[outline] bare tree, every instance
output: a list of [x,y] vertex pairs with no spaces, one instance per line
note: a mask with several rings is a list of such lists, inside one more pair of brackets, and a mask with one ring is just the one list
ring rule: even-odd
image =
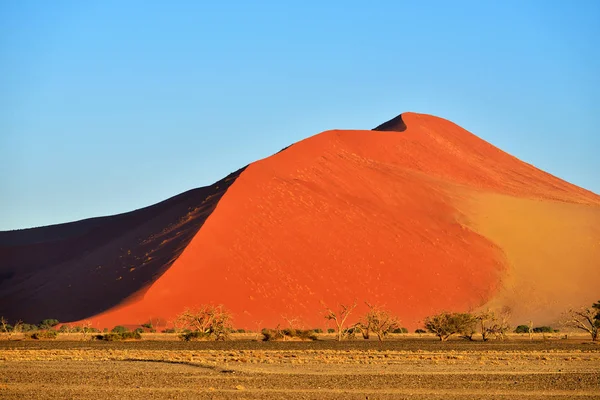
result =
[[347,305],[341,304],[338,310],[335,311],[330,308],[326,306],[324,302],[321,303],[325,309],[325,313],[324,317],[328,320],[333,321],[336,325],[337,340],[340,341],[343,339],[344,333],[344,326],[347,319],[356,306],[356,301],[351,305]]
[[497,314],[493,311],[487,310],[476,315],[476,319],[479,324],[481,334],[484,341],[489,340],[490,336],[494,335],[496,339],[503,339],[506,337],[506,333],[510,330],[510,326],[509,322],[510,314],[508,311],[504,311]]
[[0,317],[0,332],[7,333],[10,331],[8,330],[12,330],[12,327],[4,317]]
[[593,304],[593,306],[588,308],[584,308],[577,310],[572,309],[568,311],[563,322],[564,325],[587,332],[591,335],[592,341],[598,341],[600,330],[600,301]]
[[10,325],[8,321],[8,320],[3,317],[0,317],[0,332],[5,333],[8,340],[11,340],[13,335],[21,332],[22,330],[22,321],[17,321],[14,325]]

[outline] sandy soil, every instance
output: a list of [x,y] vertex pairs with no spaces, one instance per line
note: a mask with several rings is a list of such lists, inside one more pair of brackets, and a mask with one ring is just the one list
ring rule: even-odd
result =
[[600,347],[580,341],[568,341],[472,343],[457,341],[442,344],[431,340],[377,343],[373,342],[260,343],[254,342],[205,343],[159,342],[115,343],[70,342],[0,342],[0,397],[7,399],[29,398],[34,399],[95,397],[129,399],[165,399],[169,398],[232,399],[335,399],[339,398],[362,399],[461,399],[465,398],[486,399],[541,399],[600,398]]
[[599,294],[596,286],[590,282],[600,282],[600,207],[553,201],[542,201],[488,193],[474,193],[465,204],[465,213],[470,219],[469,225],[474,229],[491,240],[502,249],[507,260],[507,269],[502,281],[502,288],[486,307],[496,308],[507,307],[511,312],[514,325],[533,320],[534,325],[557,325],[557,321],[565,318],[561,314],[573,307],[577,308],[583,304],[588,306],[598,300]]

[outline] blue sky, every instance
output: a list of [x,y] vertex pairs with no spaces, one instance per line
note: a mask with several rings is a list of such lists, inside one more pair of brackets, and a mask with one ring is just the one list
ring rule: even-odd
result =
[[441,1],[437,2],[271,1],[250,2],[240,1],[0,1],[0,230],[37,226],[123,212],[151,204],[192,188],[210,184],[249,162],[263,158],[300,139],[333,128],[369,129],[402,112],[413,111],[437,115],[451,120],[506,151],[568,181],[600,193],[600,1]]

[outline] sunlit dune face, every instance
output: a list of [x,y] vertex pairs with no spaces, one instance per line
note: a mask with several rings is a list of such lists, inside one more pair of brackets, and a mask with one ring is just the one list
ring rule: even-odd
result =
[[[537,312],[535,308],[520,310],[506,291],[521,290],[543,269],[532,266],[531,259],[517,254],[545,252],[550,246],[564,256],[547,251],[548,268],[571,261],[570,268],[588,271],[599,258],[598,251],[584,244],[571,248],[578,256],[567,258],[559,230],[581,206],[597,218],[599,197],[543,172],[503,152],[446,120],[412,113],[402,115],[406,131],[328,131],[298,143],[280,153],[250,165],[232,185],[181,256],[145,294],[143,298],[95,317],[94,322],[105,327],[119,323],[140,323],[157,316],[169,321],[186,307],[206,303],[223,304],[234,313],[236,327],[274,326],[292,317],[306,327],[323,326],[322,303],[332,305],[352,302],[382,304],[398,315],[409,329],[419,326],[424,317],[440,310],[474,310],[485,305],[512,306],[520,317]],[[600,235],[583,217],[571,223],[567,231],[574,243],[581,236],[600,243]],[[560,290],[558,282],[569,278],[559,273],[549,280],[538,280],[544,294]],[[571,295],[557,296],[557,308],[575,300]],[[558,208],[565,214],[543,225],[546,216],[556,215]],[[510,234],[515,230],[527,233],[526,237]],[[543,235],[534,240],[538,226]],[[499,234],[498,223],[506,223]]]

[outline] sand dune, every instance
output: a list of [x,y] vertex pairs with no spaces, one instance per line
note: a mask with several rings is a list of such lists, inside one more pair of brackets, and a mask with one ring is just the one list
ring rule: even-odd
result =
[[[41,231],[0,233],[0,275],[0,313],[16,318],[91,319],[98,327],[143,323],[152,318],[169,321],[186,307],[206,303],[223,304],[234,313],[236,327],[252,328],[272,326],[293,318],[306,327],[323,327],[322,305],[367,301],[385,306],[398,314],[407,328],[415,329],[426,315],[442,310],[474,310],[481,307],[511,307],[515,321],[549,322],[569,306],[589,303],[593,299],[600,261],[600,197],[546,173],[502,151],[449,121],[423,114],[405,113],[370,131],[327,131],[295,144],[274,155],[254,163],[211,189],[218,192],[207,206],[202,204],[207,189],[184,207],[158,207],[144,214],[156,222],[149,226],[111,222],[90,223],[89,233],[78,225],[52,229],[48,236],[62,243],[77,243],[76,249],[93,248],[94,259],[77,249],[54,256],[59,262],[42,264],[43,250],[31,259],[24,255],[33,245],[53,249],[51,242],[33,243],[26,238],[45,238]],[[152,235],[166,224],[187,218],[197,222],[184,231],[185,239],[176,242],[141,280],[136,274],[143,262],[130,272],[117,262],[126,243],[138,255],[160,250],[162,241]],[[94,267],[100,260],[112,269],[100,283],[95,283]],[[69,292],[63,286],[68,280],[88,289]],[[90,232],[107,232],[105,245]],[[154,238],[143,248],[133,238]],[[49,304],[41,304],[47,296],[61,298]],[[78,270],[77,281],[64,279]],[[108,299],[95,301],[100,292]],[[106,240],[112,232],[118,239]],[[172,209],[169,219],[161,216]],[[80,304],[74,312],[73,302]]]
[[21,319],[35,324],[45,318],[56,318],[62,321],[70,321],[86,318],[138,297],[171,266],[197,232],[227,189],[241,173],[243,169],[208,187],[191,190],[152,206],[128,213],[39,228],[0,232],[0,314],[11,320]]

